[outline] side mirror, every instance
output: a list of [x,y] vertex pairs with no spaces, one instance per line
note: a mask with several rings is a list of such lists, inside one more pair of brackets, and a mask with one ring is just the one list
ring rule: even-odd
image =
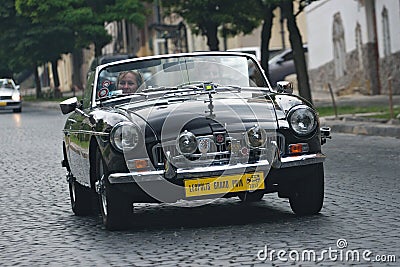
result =
[[67,99],[61,102],[60,105],[61,110],[63,114],[67,114],[75,110],[78,106],[78,101],[77,97],[73,97],[68,99]]
[[322,127],[320,128],[321,136],[321,143],[322,145],[326,143],[327,139],[332,139],[331,134],[331,128],[329,127]]
[[283,93],[292,94],[293,92],[293,84],[291,82],[285,81],[281,81],[277,82],[277,92],[279,93]]
[[15,88],[18,90],[20,90],[20,85],[16,85]]

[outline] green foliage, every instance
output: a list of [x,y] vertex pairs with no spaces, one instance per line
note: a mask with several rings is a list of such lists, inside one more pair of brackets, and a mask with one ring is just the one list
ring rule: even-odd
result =
[[170,8],[172,12],[178,13],[201,34],[206,34],[206,29],[205,25],[210,21],[214,22],[218,25],[224,25],[229,34],[235,35],[241,33],[249,33],[261,23],[260,19],[254,16],[258,2],[251,0],[244,3],[240,1],[220,0],[197,0],[193,1],[177,0],[169,1],[163,5]]
[[0,12],[0,47],[1,73],[16,72],[47,62],[57,60],[61,54],[72,52],[76,49],[84,48],[93,42],[99,49],[112,40],[104,28],[105,21],[120,20],[125,19],[139,26],[143,26],[145,19],[145,12],[140,0],[3,0]]
[[245,2],[240,1],[222,0],[194,0],[190,1],[182,0],[169,0],[162,3],[167,10],[167,14],[176,13],[183,17],[193,30],[194,33],[198,34],[207,35],[208,39],[213,38],[214,37],[209,35],[217,33],[212,31],[212,27],[223,26],[224,31],[223,34],[234,36],[240,33],[249,34],[261,23],[261,17],[255,15],[259,9],[259,1],[255,0],[249,0]]
[[[358,114],[360,117],[360,114],[375,113],[375,114],[366,117],[375,118],[390,119],[390,114],[389,107],[387,106],[338,106],[337,109],[338,115],[347,115]],[[333,107],[328,106],[330,107],[317,107],[318,114],[322,117],[327,116],[331,116],[335,115]],[[394,110],[395,118],[399,113],[400,115],[400,106],[394,106]]]
[[[32,30],[29,20],[17,14],[14,4],[14,0],[4,0],[3,5],[0,12],[0,30],[2,33],[0,36],[0,59],[2,63],[2,68],[7,70],[12,73],[11,69],[12,70],[22,70],[22,64],[28,65],[32,64],[32,60],[28,59],[23,60],[26,54],[26,50],[22,49],[25,44],[30,44],[23,38],[28,34],[28,30]],[[33,54],[32,56],[33,58],[37,55]]]
[[[57,46],[52,48],[59,51],[55,51],[58,57],[62,54],[72,52],[77,48],[85,47],[97,39],[108,41],[109,38],[104,28],[104,22],[98,18],[90,7],[86,6],[84,0],[16,0],[16,8],[21,15],[30,19],[33,25],[42,25],[47,28],[53,33],[50,37],[49,41],[53,41]],[[48,58],[47,61],[55,60],[52,58]]]
[[135,0],[117,0],[113,1],[107,1],[111,3],[105,5],[105,11],[102,15],[104,21],[119,21],[123,19],[140,27],[144,26],[145,16],[147,12],[144,8],[141,1]]

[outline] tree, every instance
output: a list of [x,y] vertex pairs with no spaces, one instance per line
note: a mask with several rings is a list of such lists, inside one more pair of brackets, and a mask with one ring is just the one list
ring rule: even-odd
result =
[[[262,55],[261,64],[267,74],[269,73],[268,63],[269,55],[269,42],[271,35],[273,11],[277,6],[281,9],[284,16],[289,34],[289,38],[292,48],[294,61],[296,69],[300,97],[301,96],[312,103],[311,90],[310,91],[309,79],[303,47],[302,37],[297,26],[296,18],[298,14],[302,12],[307,5],[316,0],[260,0],[265,14],[262,32],[262,38],[261,51]],[[294,14],[293,2],[299,2],[299,10]]]
[[[25,16],[29,17],[33,23],[37,22],[53,26],[57,25],[68,28],[73,35],[74,44],[74,48],[80,48],[85,47],[92,43],[96,45],[96,55],[100,55],[101,48],[109,42],[111,37],[109,36],[104,27],[104,22],[125,20],[135,24],[140,27],[144,25],[146,11],[139,0],[32,0],[28,1],[24,0],[16,0],[16,6],[19,12]],[[65,33],[60,32],[60,39]]]
[[269,1],[261,0],[260,3],[261,8],[262,12],[262,16],[263,20],[261,36],[261,65],[267,75],[268,78],[269,76],[269,68],[268,64],[269,58],[269,44],[271,37],[271,31],[273,24],[273,16],[274,18],[273,12],[277,6],[275,2],[278,2],[276,1]]
[[[34,71],[36,77],[38,78],[37,70],[36,66],[41,63],[40,59],[43,52],[42,46],[41,42],[46,40],[45,36],[48,32],[39,25],[32,25],[29,20],[16,12],[14,0],[6,0],[0,13],[0,29],[2,33],[0,36],[0,56],[3,65],[6,65],[10,72],[15,73],[27,69]],[[36,80],[37,88],[37,96],[41,95],[41,89],[39,80]]]
[[59,87],[57,68],[57,62],[62,54],[72,53],[93,43],[96,47],[96,52],[98,56],[101,48],[111,40],[104,27],[105,21],[120,20],[125,19],[140,26],[144,25],[145,15],[145,10],[139,0],[23,0],[4,0],[0,14],[0,51],[4,72],[17,72],[30,67],[35,73],[37,96],[41,96],[41,90],[37,67],[47,62],[52,62],[54,82],[55,86]]
[[[241,1],[219,0],[195,0],[191,1],[181,0],[171,0],[163,2],[164,6],[169,9],[168,13],[178,13],[193,28],[195,33],[199,33],[207,36],[207,44],[211,50],[219,50],[218,32],[218,28],[223,26],[224,33],[233,36],[239,33],[249,33],[263,21],[261,37],[261,65],[269,77],[268,59],[269,61],[269,45],[273,20],[273,11],[279,6],[284,13],[290,37],[290,42],[293,50],[300,95],[311,102],[311,94],[309,85],[308,76],[301,36],[297,26],[296,17],[309,3],[317,0],[251,0],[244,3]],[[295,14],[293,8],[293,2],[299,2],[299,10]]]
[[248,0],[245,4],[241,1],[221,0],[194,0],[190,1],[182,0],[163,1],[163,6],[169,9],[167,13],[175,13],[180,15],[193,29],[194,33],[205,35],[207,38],[207,44],[212,52],[219,50],[218,30],[221,26],[224,30],[224,35],[233,36],[242,33],[247,34],[249,33],[260,24],[260,17],[252,15],[257,11],[258,3],[256,0]]
[[[55,90],[58,91],[60,83],[57,68],[57,63],[62,54],[71,53],[78,49],[88,46],[92,39],[99,39],[105,42],[110,39],[102,24],[96,20],[94,15],[89,7],[84,6],[84,2],[77,0],[70,0],[54,1],[50,0],[40,1],[33,0],[27,1],[16,0],[16,8],[20,15],[30,20],[31,25],[31,29],[40,29],[34,34],[30,34],[29,43],[25,46],[29,50],[37,51],[39,55],[37,64],[47,62],[51,62]],[[37,87],[41,84],[36,81]]]
[[279,5],[283,12],[284,16],[286,19],[287,28],[289,32],[289,38],[292,48],[294,61],[296,69],[299,92],[300,95],[311,103],[312,103],[312,99],[308,73],[307,68],[303,45],[302,37],[299,30],[297,26],[296,17],[304,8],[307,5],[312,1],[308,0],[300,0],[299,5],[299,10],[295,15],[293,5],[293,1],[285,0],[287,1],[282,1]]
[[2,4],[2,8],[0,10],[0,29],[2,34],[0,36],[0,62],[3,62],[0,66],[0,77],[12,77],[13,73],[12,69],[9,63],[11,59],[10,53],[8,53],[7,44],[6,40],[13,35],[10,32],[10,27],[12,27],[15,20],[15,12],[13,12],[13,1],[7,0]]
[[[104,23],[114,21],[120,21],[124,20],[130,23],[132,23],[139,27],[143,27],[146,19],[145,15],[149,12],[143,5],[143,1],[137,0],[85,0],[86,5],[91,9],[94,15],[100,24],[104,31]],[[101,35],[97,35],[94,37],[89,37],[95,45],[95,55],[97,56],[101,55],[101,50],[103,46],[110,42],[110,38],[104,39]],[[90,35],[93,28],[89,27],[85,29],[85,34]]]

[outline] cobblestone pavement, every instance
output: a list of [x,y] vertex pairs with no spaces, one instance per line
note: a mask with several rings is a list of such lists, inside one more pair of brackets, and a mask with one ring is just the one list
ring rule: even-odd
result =
[[[65,171],[60,166],[62,129],[66,117],[54,110],[48,110],[27,108],[20,114],[0,113],[0,179],[1,183],[0,206],[0,265],[61,266],[219,266],[322,265],[355,264],[384,266],[388,264],[373,262],[341,260],[340,255],[350,251],[372,251],[367,256],[373,260],[377,256],[396,256],[397,263],[390,263],[395,267],[400,260],[400,222],[397,217],[400,212],[400,194],[398,185],[400,181],[400,139],[391,138],[335,134],[323,148],[328,157],[325,167],[326,181],[326,194],[324,207],[320,215],[299,218],[291,212],[287,200],[278,198],[275,194],[265,196],[262,202],[251,205],[243,205],[236,199],[220,200],[210,205],[194,208],[185,208],[166,205],[143,204],[135,206],[137,213],[133,229],[120,232],[109,232],[104,229],[98,217],[79,218],[73,215],[69,205],[69,194],[64,177]],[[322,254],[325,260],[317,263],[313,261],[299,262],[278,260],[277,255],[278,250],[285,250],[285,259],[307,250],[314,250],[318,258]],[[264,248],[275,256],[273,263],[269,257],[264,260],[258,259],[257,254],[263,258]],[[335,251],[336,261],[329,259],[327,254],[321,253],[330,248]],[[337,239],[346,239],[347,244],[342,240],[338,249]]]

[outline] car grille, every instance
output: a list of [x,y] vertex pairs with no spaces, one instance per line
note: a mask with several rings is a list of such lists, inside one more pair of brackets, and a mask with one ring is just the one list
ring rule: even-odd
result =
[[0,100],[11,100],[12,98],[12,96],[0,96]]
[[[266,147],[258,149],[249,149],[249,154],[245,157],[242,155],[240,150],[234,149],[232,147],[247,148],[244,138],[237,138],[244,136],[241,134],[234,137],[227,137],[224,143],[218,143],[214,141],[210,142],[210,146],[208,152],[203,154],[197,151],[189,156],[182,155],[177,149],[175,140],[153,146],[152,151],[153,162],[156,167],[161,168],[164,166],[165,152],[169,150],[174,165],[181,168],[222,165],[227,165],[233,162],[238,162],[243,163],[250,162],[254,162],[258,160],[260,156],[268,152]],[[281,134],[277,134],[267,140],[266,145],[270,144],[276,140],[280,153],[283,154],[285,145],[284,136]],[[215,140],[213,135],[204,136],[198,137],[198,139],[203,138],[208,138],[211,140]]]

